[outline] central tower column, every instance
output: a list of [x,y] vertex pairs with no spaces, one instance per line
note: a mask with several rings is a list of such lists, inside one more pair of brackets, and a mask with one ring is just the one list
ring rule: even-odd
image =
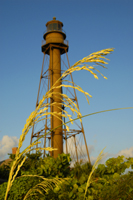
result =
[[[62,122],[62,117],[60,116],[58,116],[58,118],[55,116],[51,116],[51,130],[57,127],[58,128],[53,131],[52,130],[51,137],[51,146],[58,149],[59,150],[57,150],[53,152],[52,153],[53,156],[56,157],[63,152],[63,142],[62,125],[61,127]],[[60,49],[52,48],[50,50],[50,67],[49,65],[50,71],[50,87],[52,87],[55,83],[57,84],[54,86],[59,86],[61,85],[61,80],[58,82],[57,83],[56,82],[61,76],[61,68],[60,53]],[[53,89],[53,94],[51,100],[51,102],[56,103],[52,106],[51,107],[51,112],[55,112],[60,113],[62,108],[61,102],[61,95],[60,95],[62,91],[60,86],[59,88]],[[59,127],[57,126],[61,126]],[[54,156],[53,154],[54,152]]]

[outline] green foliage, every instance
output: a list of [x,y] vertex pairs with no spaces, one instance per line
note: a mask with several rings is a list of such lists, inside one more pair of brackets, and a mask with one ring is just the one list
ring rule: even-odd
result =
[[[75,163],[74,167],[70,168],[70,163],[71,159],[69,154],[61,154],[55,159],[49,156],[45,158],[41,158],[41,153],[38,152],[37,154],[27,154],[27,158],[24,164],[20,170],[20,174],[33,174],[40,175],[48,179],[53,178],[63,178],[67,177],[68,179],[62,183],[57,185],[53,185],[54,189],[50,188],[46,191],[40,188],[41,194],[32,192],[32,196],[26,198],[29,200],[33,199],[40,200],[40,199],[45,200],[75,200],[84,199],[84,195],[88,178],[89,175],[92,169],[92,165],[88,163]],[[133,158],[124,158],[124,156],[119,156],[116,158],[111,158],[107,160],[105,164],[99,164],[92,176],[91,183],[87,190],[86,197],[87,200],[106,200],[104,199],[113,200],[128,200],[133,200],[133,172],[129,172],[123,175],[126,169],[133,166]],[[9,193],[8,200],[22,200],[25,196],[28,191],[32,188],[38,184],[43,185],[42,179],[35,177],[18,177],[14,182]],[[7,183],[0,184],[0,200],[4,200]]]
[[71,159],[69,154],[60,154],[55,160],[54,158],[49,156],[50,157],[40,158],[41,154],[38,153],[38,156],[34,155],[35,154],[28,155],[28,157],[22,167],[21,171],[21,175],[28,175],[32,174],[33,175],[38,175],[46,177],[44,178],[60,177],[58,178],[62,177],[63,178],[68,176],[70,170],[69,168]]
[[87,180],[88,176],[92,169],[92,165],[91,164],[87,162],[84,164],[83,165],[81,161],[81,163],[76,162],[74,165],[74,166],[71,170],[70,175],[71,173],[71,177],[73,177],[80,181],[81,184],[85,181]]
[[[39,178],[27,177],[21,177],[19,178],[18,178],[14,181],[13,186],[12,186],[10,191],[9,192],[8,200],[23,200],[24,197],[30,188],[31,188],[40,182],[42,180],[37,179]],[[7,183],[2,183],[4,184],[0,185],[0,200],[4,200],[5,193],[6,191]],[[34,200],[36,199],[33,195],[31,199],[30,197],[29,200]],[[37,196],[40,197],[40,195]]]
[[42,155],[43,154],[39,151],[35,152],[37,153],[28,153],[26,154],[29,159],[37,161],[38,160],[39,160]]
[[15,154],[10,154],[8,153],[10,159],[14,160],[15,158]]
[[[97,185],[97,193],[93,194],[94,199],[98,199],[103,200],[107,199],[110,200],[116,199],[127,200],[132,200],[133,198],[133,174],[128,173],[128,174],[123,175],[118,178],[117,177],[117,181],[115,180],[114,179],[112,184],[107,183],[109,184],[106,184],[100,186],[98,183],[96,186],[94,186],[95,189]],[[99,187],[99,191],[98,189]]]
[[[36,175],[42,175],[45,177],[51,178],[56,177],[67,177],[70,171],[70,167],[69,169],[71,159],[69,154],[62,154],[60,155],[55,159],[52,157],[41,158],[41,155],[39,151],[37,154],[27,154],[27,158],[25,162],[19,172],[19,175],[31,175],[29,174]],[[26,194],[28,191],[30,189],[40,182],[43,181],[33,177],[32,178],[26,177],[20,177],[15,180],[13,185],[10,190],[8,199],[19,199],[23,199]],[[4,199],[5,191],[6,191],[7,183],[3,183],[5,184],[0,185],[0,199]],[[50,192],[50,197],[53,192],[51,190]],[[57,196],[56,192],[54,196]],[[47,197],[47,194],[44,195]],[[19,191],[20,189],[21,187],[21,191]],[[32,198],[30,199],[33,199],[33,195]],[[40,194],[39,197],[40,199]]]
[[6,164],[2,164],[0,167],[0,178],[3,179],[8,180],[10,170],[11,164],[11,160],[10,162]]
[[116,158],[110,158],[106,161],[105,165],[103,164],[99,164],[97,169],[96,169],[94,173],[96,177],[97,175],[100,176],[102,178],[110,179],[111,178],[115,178],[117,176],[122,175],[125,171],[125,170],[131,166],[132,166],[133,162],[133,158],[124,158],[124,156],[119,156]]
[[43,154],[38,151],[35,153],[31,153],[33,154],[28,153],[26,154],[27,158],[20,170],[20,174],[23,175],[31,175],[29,174],[35,175],[39,175],[39,168],[41,164],[42,160],[41,155]]

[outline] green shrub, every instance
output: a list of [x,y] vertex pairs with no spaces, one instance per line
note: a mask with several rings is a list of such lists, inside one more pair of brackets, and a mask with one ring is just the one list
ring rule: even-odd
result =
[[0,166],[0,178],[3,179],[8,180],[10,169],[10,165],[6,165],[4,164]]
[[[31,188],[40,182],[41,182],[41,180],[37,178],[29,177],[21,177],[19,178],[18,178],[14,181],[13,186],[12,186],[10,191],[9,192],[8,200],[23,200],[24,197],[30,188]],[[4,200],[5,193],[6,191],[7,183],[4,183],[0,185],[0,200]],[[36,198],[32,196],[32,198],[29,198],[29,200],[36,199]],[[41,195],[37,196],[40,197],[40,196]]]
[[[27,155],[27,158],[24,164],[20,170],[19,174],[23,175],[30,174],[40,175],[46,178],[50,179],[50,178],[54,179],[55,177],[60,178],[67,178],[67,180],[60,184],[56,186],[54,184],[54,189],[49,188],[47,192],[42,191],[42,195],[38,193],[36,197],[34,192],[32,196],[27,198],[29,200],[35,199],[38,200],[42,199],[43,200],[70,200],[68,199],[75,200],[84,199],[84,195],[88,178],[93,166],[88,163],[83,164],[81,163],[75,163],[74,167],[70,169],[70,163],[71,159],[69,154],[61,154],[55,159],[49,156],[45,158],[42,158],[40,153]],[[123,156],[119,156],[116,158],[111,158],[107,160],[105,164],[99,164],[97,168],[92,176],[91,183],[87,190],[86,199],[91,200],[106,200],[104,199],[113,200],[126,200],[133,200],[133,172],[128,172],[128,174],[122,175],[126,168],[132,167],[133,158],[126,158],[125,160]],[[8,200],[22,200],[25,196],[28,191],[32,188],[39,183],[42,183],[42,179],[35,177],[18,177],[14,182],[9,193]],[[5,193],[7,185],[7,183],[0,184],[0,200],[4,200]]]

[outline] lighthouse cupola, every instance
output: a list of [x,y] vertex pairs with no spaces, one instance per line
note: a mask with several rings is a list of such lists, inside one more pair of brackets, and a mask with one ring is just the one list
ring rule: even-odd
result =
[[[47,51],[47,48],[49,44],[53,44],[58,45],[60,46],[61,54],[62,54],[68,51],[68,44],[66,40],[65,42],[66,36],[66,35],[63,29],[62,30],[63,24],[63,23],[55,19],[57,18],[53,17],[53,20],[47,22],[46,25],[46,30],[43,35],[44,41],[43,39],[42,46],[42,52],[46,52],[44,53],[49,54],[49,51]],[[65,48],[65,52],[64,50]]]

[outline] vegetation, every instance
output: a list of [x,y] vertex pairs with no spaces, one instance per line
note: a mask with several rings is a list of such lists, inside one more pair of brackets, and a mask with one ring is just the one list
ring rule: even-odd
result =
[[4,165],[4,164],[0,166],[0,178],[3,179],[8,180],[8,178],[10,170],[10,166],[8,165]]
[[[19,172],[19,176],[15,180],[9,192],[8,199],[10,200],[17,199],[21,200],[25,199],[27,193],[32,189],[32,190],[29,196],[27,194],[27,200],[33,199],[54,200],[59,199],[63,200],[68,199],[78,200],[79,199],[84,199],[85,190],[87,185],[88,177],[91,173],[94,166],[90,165],[88,162],[84,163],[77,163],[72,167],[70,167],[70,163],[71,159],[69,154],[63,154],[59,155],[57,159],[49,156],[43,159],[40,152],[37,152],[37,154],[27,154],[27,158],[25,162]],[[86,199],[101,200],[109,199],[107,200],[120,199],[122,200],[127,199],[133,199],[133,172],[128,172],[127,174],[123,174],[127,168],[131,167],[133,170],[133,158],[124,158],[124,156],[119,156],[116,158],[111,158],[107,160],[105,164],[99,164],[92,175],[88,185],[86,195]],[[3,183],[0,187],[0,200],[4,200],[7,184],[8,183]],[[52,183],[50,189],[48,186],[48,179],[51,184]],[[55,178],[58,182],[52,182]],[[37,193],[36,189],[41,191]]]
[[[98,163],[102,157],[103,151],[100,154],[93,166],[89,163],[82,164],[76,163],[74,167],[70,169],[70,163],[71,159],[69,154],[61,154],[55,159],[49,156],[46,158],[42,158],[39,151],[43,150],[50,151],[57,150],[52,148],[35,148],[42,136],[35,141],[20,153],[20,151],[26,136],[33,124],[51,117],[53,115],[57,117],[61,116],[69,119],[69,122],[63,123],[69,132],[68,123],[73,123],[74,120],[78,119],[82,120],[83,117],[77,105],[65,94],[57,94],[58,98],[62,98],[62,107],[68,107],[78,118],[73,119],[71,114],[63,110],[59,113],[53,112],[48,112],[48,107],[55,104],[53,103],[44,103],[46,99],[52,97],[54,88],[65,87],[69,87],[79,91],[84,94],[89,104],[90,94],[82,90],[83,89],[71,81],[64,80],[64,77],[76,71],[85,70],[89,72],[97,79],[98,79],[96,72],[100,73],[105,79],[108,79],[93,66],[91,66],[87,63],[95,63],[95,65],[105,68],[104,64],[107,64],[104,59],[109,60],[105,56],[113,51],[113,48],[106,49],[93,53],[77,62],[63,73],[58,81],[62,80],[62,84],[60,86],[56,86],[57,81],[44,96],[40,101],[38,106],[31,114],[27,120],[20,137],[17,152],[10,167],[10,171],[8,179],[8,183],[5,183],[0,186],[0,199],[16,199],[34,199],[54,200],[57,199],[65,200],[72,199],[86,199],[91,200],[100,199],[119,199],[123,200],[127,198],[131,199],[133,195],[133,178],[132,173],[122,175],[126,168],[133,167],[133,158],[125,158],[122,156],[110,159],[103,165]],[[33,150],[38,150],[38,154],[30,154],[28,153]],[[127,184],[124,188],[124,180]],[[88,115],[96,114],[97,113],[92,113]],[[59,106],[57,102],[55,106]]]

